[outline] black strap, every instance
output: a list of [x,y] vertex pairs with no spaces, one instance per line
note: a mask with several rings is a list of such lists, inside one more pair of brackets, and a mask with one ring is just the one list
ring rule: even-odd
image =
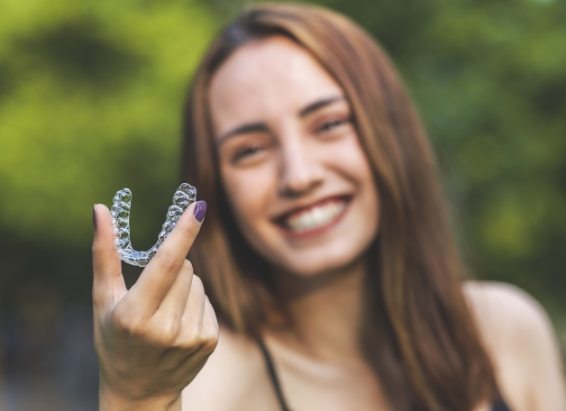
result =
[[281,411],[291,411],[285,400],[274,363],[271,355],[263,341],[261,339],[257,339],[257,342],[263,356],[268,373],[274,390],[278,401],[280,405]]
[[510,411],[510,409],[504,400],[500,398],[494,402],[492,406],[491,411]]

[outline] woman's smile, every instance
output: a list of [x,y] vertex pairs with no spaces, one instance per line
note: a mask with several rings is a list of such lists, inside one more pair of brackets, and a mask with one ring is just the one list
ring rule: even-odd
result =
[[337,196],[333,197],[325,198],[310,205],[298,208],[274,220],[281,228],[285,235],[294,238],[305,238],[320,235],[329,230],[341,221],[343,216],[346,214],[349,200],[349,196]]

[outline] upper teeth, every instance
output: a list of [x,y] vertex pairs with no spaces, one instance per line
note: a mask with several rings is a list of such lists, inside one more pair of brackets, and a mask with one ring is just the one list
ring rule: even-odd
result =
[[313,207],[293,214],[287,218],[286,222],[288,227],[294,231],[303,231],[315,229],[329,223],[331,221],[344,210],[346,204],[342,201],[340,202],[331,202]]

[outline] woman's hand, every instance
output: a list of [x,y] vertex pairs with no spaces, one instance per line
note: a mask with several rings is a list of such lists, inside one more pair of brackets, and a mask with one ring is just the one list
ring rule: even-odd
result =
[[190,262],[185,258],[199,230],[207,203],[194,203],[182,215],[175,228],[161,246],[156,255],[145,268],[136,283],[128,290],[121,272],[121,261],[114,244],[114,234],[109,210],[104,205],[95,205],[94,212],[95,234],[93,244],[93,270],[94,339],[100,367],[100,410],[140,409],[156,410],[181,409],[180,392],[198,373],[215,347],[218,339],[218,325],[214,311],[204,291],[202,282],[194,273]]

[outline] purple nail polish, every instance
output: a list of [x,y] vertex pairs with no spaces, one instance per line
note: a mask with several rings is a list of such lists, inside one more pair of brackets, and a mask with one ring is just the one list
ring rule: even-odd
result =
[[207,208],[207,204],[206,202],[201,200],[197,202],[195,207],[194,210],[194,215],[197,221],[201,222],[203,221],[206,214]]

